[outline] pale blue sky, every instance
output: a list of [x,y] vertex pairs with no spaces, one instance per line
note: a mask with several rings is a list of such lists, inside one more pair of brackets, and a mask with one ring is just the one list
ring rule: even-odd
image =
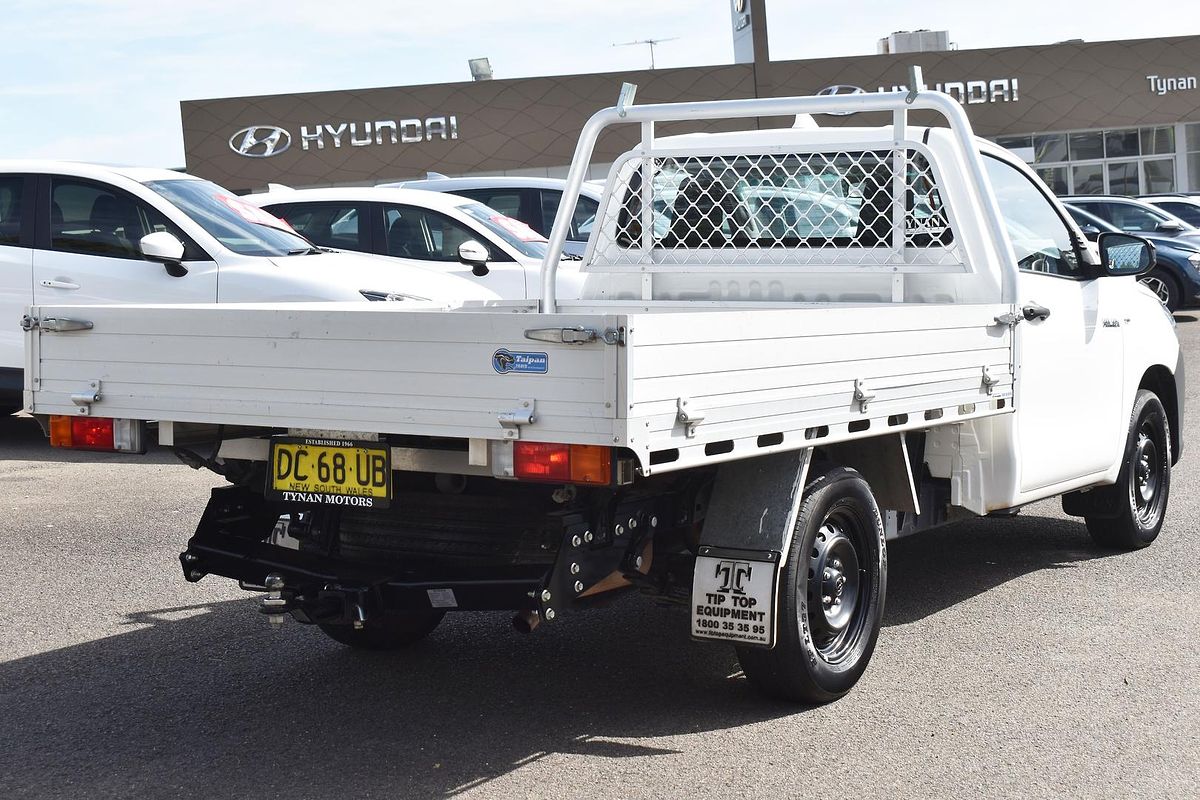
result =
[[[0,158],[42,157],[167,166],[183,165],[179,100],[468,80],[467,58],[489,56],[497,78],[643,68],[649,65],[646,47],[611,47],[612,43],[647,38],[680,37],[656,48],[659,68],[732,62],[728,0],[557,0],[549,3],[512,0],[342,0],[196,0],[0,0]],[[894,30],[947,29],[961,49],[1047,43],[1075,37],[1091,41],[1200,34],[1200,15],[1195,0],[1167,0],[1149,5],[1111,0],[1009,0],[1000,4],[969,0],[869,0],[837,3],[767,0],[771,55],[775,60],[873,54],[876,40]]]

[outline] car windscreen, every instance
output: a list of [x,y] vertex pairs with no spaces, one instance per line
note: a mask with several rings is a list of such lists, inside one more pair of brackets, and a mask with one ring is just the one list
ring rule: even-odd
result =
[[310,243],[296,234],[283,229],[287,224],[264,211],[236,197],[233,193],[207,181],[184,179],[147,182],[148,187],[171,202],[228,249],[241,255],[260,256],[283,256],[313,252]]
[[504,215],[481,203],[476,202],[458,206],[459,210],[480,223],[490,232],[523,255],[528,257],[540,259],[544,257],[547,251],[547,240],[523,222]]

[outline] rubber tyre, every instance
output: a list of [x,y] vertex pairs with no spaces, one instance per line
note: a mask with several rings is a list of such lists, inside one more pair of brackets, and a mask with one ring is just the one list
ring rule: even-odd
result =
[[356,629],[350,625],[321,624],[317,625],[327,636],[344,645],[358,649],[381,651],[403,649],[425,639],[438,625],[446,613],[440,610],[431,610],[393,614],[366,621],[362,629]]
[[[762,692],[774,698],[808,704],[828,703],[848,693],[866,669],[875,646],[882,621],[886,591],[886,548],[880,512],[868,485],[856,470],[814,463],[810,471],[792,540],[780,577],[781,584],[775,647],[771,649],[747,646],[735,648],[746,678]],[[853,614],[840,633],[830,642],[830,631],[824,627],[821,576],[810,574],[815,554],[833,538],[827,523],[848,532],[856,551],[857,564]]]
[[1182,308],[1182,293],[1178,281],[1168,272],[1161,267],[1156,267],[1139,280],[1156,294],[1169,312],[1174,313]]
[[[1116,516],[1085,517],[1087,528],[1094,541],[1102,547],[1120,550],[1133,550],[1146,547],[1156,539],[1163,524],[1170,493],[1171,457],[1169,425],[1164,408],[1156,395],[1148,390],[1139,390],[1135,398],[1122,466],[1116,484],[1092,491],[1112,493],[1110,506],[1118,509]],[[1151,493],[1147,499],[1146,488]]]

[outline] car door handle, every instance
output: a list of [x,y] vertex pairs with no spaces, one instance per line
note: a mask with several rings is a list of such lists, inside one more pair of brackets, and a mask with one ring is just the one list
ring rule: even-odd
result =
[[81,288],[79,284],[70,282],[54,280],[41,280],[41,286],[48,288],[75,290]]
[[1031,322],[1036,319],[1045,320],[1050,316],[1051,312],[1047,307],[1039,305],[1035,303],[1026,304],[1022,309],[1022,314],[1025,320]]

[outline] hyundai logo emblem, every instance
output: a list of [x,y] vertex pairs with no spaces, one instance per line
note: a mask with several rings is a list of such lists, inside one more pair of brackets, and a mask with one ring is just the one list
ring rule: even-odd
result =
[[291,137],[288,131],[276,126],[257,125],[244,128],[234,133],[229,140],[229,147],[236,153],[245,157],[258,158],[270,157],[282,153],[290,147]]
[[[852,85],[843,85],[839,84],[825,87],[816,93],[817,96],[834,96],[847,95],[864,94],[867,92],[863,88]],[[830,115],[843,116],[852,114],[853,112],[842,111],[844,112],[823,112]]]

